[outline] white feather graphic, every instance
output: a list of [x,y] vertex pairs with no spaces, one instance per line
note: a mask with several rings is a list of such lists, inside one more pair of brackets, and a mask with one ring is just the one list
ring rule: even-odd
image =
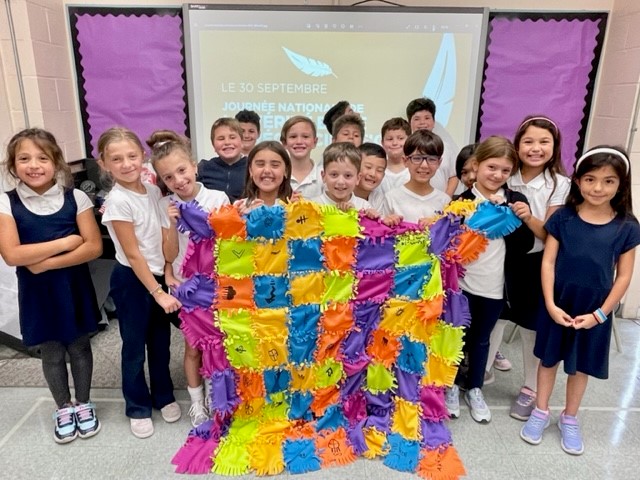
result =
[[304,73],[314,77],[320,77],[332,75],[337,78],[329,65],[316,59],[310,58],[294,52],[284,47],[282,47],[290,61],[292,62],[294,66]]
[[423,90],[423,96],[432,99],[436,105],[436,118],[439,123],[446,127],[449,121],[453,105],[456,88],[456,56],[454,36],[450,33],[444,33],[439,50],[431,72]]

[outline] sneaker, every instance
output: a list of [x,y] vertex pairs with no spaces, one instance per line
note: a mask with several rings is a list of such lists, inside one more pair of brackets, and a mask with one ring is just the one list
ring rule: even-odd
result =
[[94,436],[100,431],[101,425],[95,413],[95,405],[91,402],[75,405],[75,418],[77,426],[78,434],[82,439]]
[[55,421],[54,436],[55,443],[63,444],[71,442],[77,437],[78,433],[73,406],[57,409],[53,416]]
[[495,376],[493,369],[489,371],[485,371],[483,384],[485,385],[489,385],[494,383],[495,381]]
[[579,424],[576,417],[567,415],[563,411],[558,422],[558,426],[561,432],[561,448],[567,453],[573,455],[581,455],[584,451],[584,445]]
[[551,418],[550,412],[545,412],[535,407],[530,416],[521,429],[520,436],[523,440],[533,445],[538,445],[542,439],[543,431],[549,426]]
[[209,420],[209,413],[202,400],[192,403],[188,413],[191,419],[192,426],[196,427],[208,420]]
[[521,388],[518,396],[512,405],[510,411],[510,416],[518,420],[525,421],[529,418],[535,406],[536,394],[537,393],[525,386]]
[[470,412],[473,419],[477,422],[481,423],[483,422],[488,423],[491,419],[491,413],[485,402],[481,388],[472,388],[466,392],[464,397],[466,402],[470,408]]
[[499,351],[497,351],[494,360],[493,365],[497,370],[504,371],[508,371],[512,369],[512,365],[510,361]]
[[153,423],[151,418],[142,418],[138,419],[134,418],[130,418],[130,426],[132,434],[136,437],[142,439],[150,437],[154,432],[154,428]]
[[161,413],[162,417],[167,423],[171,423],[175,422],[179,420],[181,416],[181,409],[178,403],[175,401],[161,408]]
[[448,412],[451,418],[458,418],[460,415],[459,392],[459,386],[454,384],[452,387],[446,388],[445,395],[445,404]]

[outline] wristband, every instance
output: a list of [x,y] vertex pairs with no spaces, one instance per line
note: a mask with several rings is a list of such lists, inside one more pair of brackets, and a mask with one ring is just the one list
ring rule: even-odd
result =
[[603,323],[595,312],[592,313],[592,314],[595,319],[597,323],[597,324],[601,324]]
[[153,296],[154,296],[158,293],[162,292],[163,290],[161,285],[159,283],[155,288],[149,291],[149,294]]
[[607,321],[607,314],[606,316],[600,307],[593,312],[598,318],[599,319],[599,323],[603,323]]

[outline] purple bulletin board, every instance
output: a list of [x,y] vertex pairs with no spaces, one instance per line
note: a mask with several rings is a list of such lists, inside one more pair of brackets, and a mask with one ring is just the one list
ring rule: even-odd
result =
[[97,156],[97,140],[102,132],[112,126],[123,126],[131,129],[144,141],[152,131],[159,129],[170,129],[189,136],[181,8],[148,9],[135,8],[68,7],[77,75],[79,95],[85,142],[86,156]]
[[567,172],[573,172],[573,164],[584,147],[586,130],[592,103],[593,90],[603,43],[607,17],[607,13],[559,13],[555,14],[507,13],[492,12],[490,16],[485,65],[482,87],[477,136],[478,141],[496,133],[512,139],[516,130],[526,115],[541,114],[548,116],[558,124],[562,137],[562,160]]

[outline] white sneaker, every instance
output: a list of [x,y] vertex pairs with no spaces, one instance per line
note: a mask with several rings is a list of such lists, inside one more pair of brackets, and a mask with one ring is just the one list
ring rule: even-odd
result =
[[210,411],[211,411],[211,398],[212,384],[211,380],[212,379],[204,378],[204,404],[206,408]]
[[175,401],[161,408],[161,413],[162,417],[167,423],[171,423],[175,422],[179,420],[181,416],[181,409],[178,403]]
[[450,387],[446,388],[445,395],[445,404],[449,414],[451,418],[458,418],[460,415],[459,392],[459,386],[455,384]]
[[484,398],[481,388],[472,388],[465,393],[465,400],[469,407],[472,418],[477,422],[481,423],[483,422],[488,423],[491,419],[491,413],[484,399]]
[[134,418],[130,418],[130,426],[132,434],[136,437],[142,439],[150,437],[154,432],[154,428],[153,423],[151,418],[144,418],[138,419]]
[[209,419],[209,413],[202,400],[192,403],[188,413],[191,419],[192,426],[196,427],[200,425]]

